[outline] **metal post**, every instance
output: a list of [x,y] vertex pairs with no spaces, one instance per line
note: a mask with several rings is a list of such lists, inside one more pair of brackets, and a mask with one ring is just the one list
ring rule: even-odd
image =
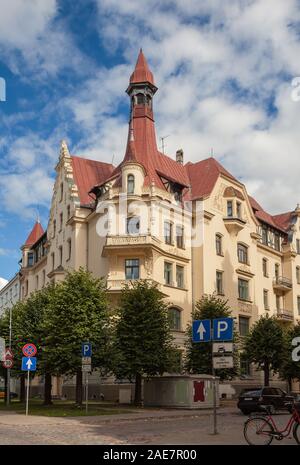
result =
[[27,374],[27,384],[26,401],[26,417],[28,414],[29,398],[29,390],[30,376],[30,372],[28,369]]
[[86,387],[85,391],[87,392],[85,392],[86,396],[86,415],[88,412],[88,372],[86,372]]
[[[12,333],[12,306],[10,306],[9,315],[9,348],[11,351]],[[7,400],[6,398],[7,406],[11,405],[10,404],[10,368],[8,368],[7,371]]]
[[216,381],[215,370],[213,366],[213,328],[211,328],[211,335],[212,333],[211,341],[211,345],[212,365],[212,373],[213,379],[212,377],[213,389],[213,433],[211,433],[215,435],[218,434],[217,427],[217,407],[216,388]]

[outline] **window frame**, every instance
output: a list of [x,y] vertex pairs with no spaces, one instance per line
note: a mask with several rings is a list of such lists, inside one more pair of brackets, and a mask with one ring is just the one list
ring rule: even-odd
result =
[[[176,284],[177,288],[182,289],[184,289],[185,285],[184,279],[185,277],[184,267],[185,266],[176,264]],[[178,270],[180,269],[182,274],[181,275],[181,280],[182,285],[179,285],[178,282]]]
[[[173,264],[172,262],[164,261],[164,279],[165,285],[170,286],[174,285],[173,284]],[[169,274],[170,279],[166,279],[166,273],[170,273]],[[169,267],[170,266],[168,271],[167,269],[168,265]]]
[[[224,272],[220,270],[216,270],[216,291],[217,295],[224,295],[224,281],[223,283]],[[219,284],[221,284],[221,288],[219,290]],[[220,278],[222,279],[218,279],[218,275]]]
[[[182,316],[182,311],[178,308],[173,306],[168,308],[168,313],[170,329],[172,331],[182,331],[182,319],[181,314]],[[171,313],[172,311],[173,315],[171,317]],[[175,324],[174,325],[171,323],[175,322]]]
[[[140,279],[140,259],[138,258],[127,258],[124,263],[125,273],[125,280],[128,281],[132,280],[136,280]],[[133,273],[133,270],[138,270],[137,277],[132,277]],[[131,269],[131,277],[128,277],[127,272],[128,269]],[[126,263],[130,261],[131,262],[137,262],[137,264],[133,264],[129,265]]]
[[[234,214],[233,213],[233,200],[227,200],[227,218],[233,218]],[[231,214],[229,214],[229,211],[231,211]]]
[[[242,278],[238,278],[238,295],[239,300],[248,301],[250,301],[250,297],[249,280]],[[243,291],[246,290],[246,297],[242,295],[243,293],[243,292],[241,293],[240,291]],[[245,287],[244,284],[247,284]]]
[[[134,194],[135,190],[135,176],[131,173],[127,175],[127,194],[131,194],[130,195]],[[128,187],[131,186],[130,188]]]
[[[176,244],[177,248],[184,249],[184,226],[177,224],[175,229],[176,233]],[[181,232],[181,234],[178,234],[179,229]]]
[[[173,243],[173,223],[170,221],[165,220],[164,223],[164,240],[165,244],[170,245],[174,244]],[[166,228],[167,224],[169,228],[169,233],[167,237],[166,232]]]
[[242,243],[239,242],[237,245],[237,252],[239,264],[240,263],[248,265],[249,265],[249,254],[248,252],[249,248],[246,244]]
[[[219,256],[223,256],[223,238],[222,234],[218,233],[216,233],[215,238],[215,242],[216,254]],[[219,243],[220,250],[218,250],[218,245]]]

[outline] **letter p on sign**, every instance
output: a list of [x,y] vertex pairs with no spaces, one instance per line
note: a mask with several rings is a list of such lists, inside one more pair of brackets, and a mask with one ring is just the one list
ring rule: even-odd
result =
[[232,340],[233,338],[233,318],[220,318],[218,319],[214,319],[213,322],[213,339],[216,341],[225,341]]
[[82,343],[82,357],[91,357],[92,353],[92,350],[91,343]]

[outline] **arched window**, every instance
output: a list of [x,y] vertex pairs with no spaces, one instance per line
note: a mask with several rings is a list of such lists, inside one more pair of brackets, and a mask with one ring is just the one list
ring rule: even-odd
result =
[[178,308],[172,307],[168,310],[169,315],[170,329],[180,331],[181,329],[181,312]]
[[137,97],[137,104],[144,104],[145,102],[145,96],[143,94],[139,93],[136,97]]
[[130,174],[129,174],[127,178],[127,192],[128,194],[132,194],[134,193],[135,185],[135,180],[134,175]]

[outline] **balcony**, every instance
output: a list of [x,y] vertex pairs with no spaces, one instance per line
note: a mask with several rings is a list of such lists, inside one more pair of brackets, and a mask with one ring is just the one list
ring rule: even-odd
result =
[[292,321],[294,320],[294,316],[292,311],[284,309],[277,309],[276,312],[277,318],[284,321]]
[[[135,280],[129,281],[131,280],[120,279],[108,278],[107,281],[107,288],[109,292],[120,293],[123,289],[125,284],[129,284],[129,287],[134,281]],[[162,292],[162,285],[156,281],[152,279],[146,279],[143,281],[147,281],[150,284],[156,284],[159,290]]]
[[230,234],[233,233],[236,235],[237,235],[239,231],[241,231],[244,227],[246,223],[247,222],[238,217],[224,217],[223,220],[226,228]]
[[143,247],[148,246],[157,246],[160,244],[160,240],[150,235],[144,234],[139,234],[137,235],[108,235],[106,239],[106,243],[104,247],[105,249],[130,247],[132,246],[136,247],[137,246]]
[[291,290],[293,286],[292,284],[292,280],[286,277],[280,276],[279,277],[275,277],[275,278],[273,281],[273,289],[276,290],[284,292],[290,291]]

